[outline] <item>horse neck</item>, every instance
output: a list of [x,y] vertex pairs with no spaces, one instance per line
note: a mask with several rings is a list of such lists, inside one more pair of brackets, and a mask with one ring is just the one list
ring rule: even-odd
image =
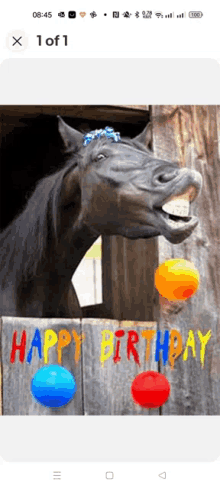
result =
[[70,279],[81,261],[86,253],[96,240],[98,237],[98,235],[93,234],[87,227],[82,225],[81,227],[77,228],[77,230],[72,229],[68,229],[68,231],[62,235],[59,241],[58,247],[56,249],[56,265],[59,264],[59,271],[63,276],[63,274]]

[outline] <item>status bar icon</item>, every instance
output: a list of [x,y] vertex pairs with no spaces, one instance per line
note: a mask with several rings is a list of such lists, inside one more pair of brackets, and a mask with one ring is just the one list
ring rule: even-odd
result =
[[75,19],[76,17],[76,11],[69,11],[68,13],[68,17],[71,19]]

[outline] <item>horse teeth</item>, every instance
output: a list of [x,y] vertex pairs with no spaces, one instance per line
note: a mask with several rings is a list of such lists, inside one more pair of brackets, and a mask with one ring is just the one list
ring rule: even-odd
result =
[[183,221],[172,221],[170,218],[169,221],[169,226],[175,229],[176,228],[182,227],[183,223]]
[[189,200],[182,199],[178,198],[180,199],[173,199],[166,203],[162,206],[163,211],[169,214],[180,217],[187,217],[189,214]]

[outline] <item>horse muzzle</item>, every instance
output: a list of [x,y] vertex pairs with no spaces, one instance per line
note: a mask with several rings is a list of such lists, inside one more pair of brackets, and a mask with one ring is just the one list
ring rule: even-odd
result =
[[202,176],[197,171],[185,169],[181,169],[179,174],[175,181],[175,194],[165,198],[159,207],[157,207],[157,211],[159,219],[159,229],[162,235],[164,235],[171,243],[179,243],[188,238],[198,223],[198,218],[194,216],[190,215],[191,211],[191,203],[197,198],[202,186]]

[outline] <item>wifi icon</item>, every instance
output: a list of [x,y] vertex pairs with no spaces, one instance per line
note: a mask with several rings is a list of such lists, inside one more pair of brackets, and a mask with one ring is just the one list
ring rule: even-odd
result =
[[157,18],[163,18],[163,16],[162,12],[156,12],[155,14]]

